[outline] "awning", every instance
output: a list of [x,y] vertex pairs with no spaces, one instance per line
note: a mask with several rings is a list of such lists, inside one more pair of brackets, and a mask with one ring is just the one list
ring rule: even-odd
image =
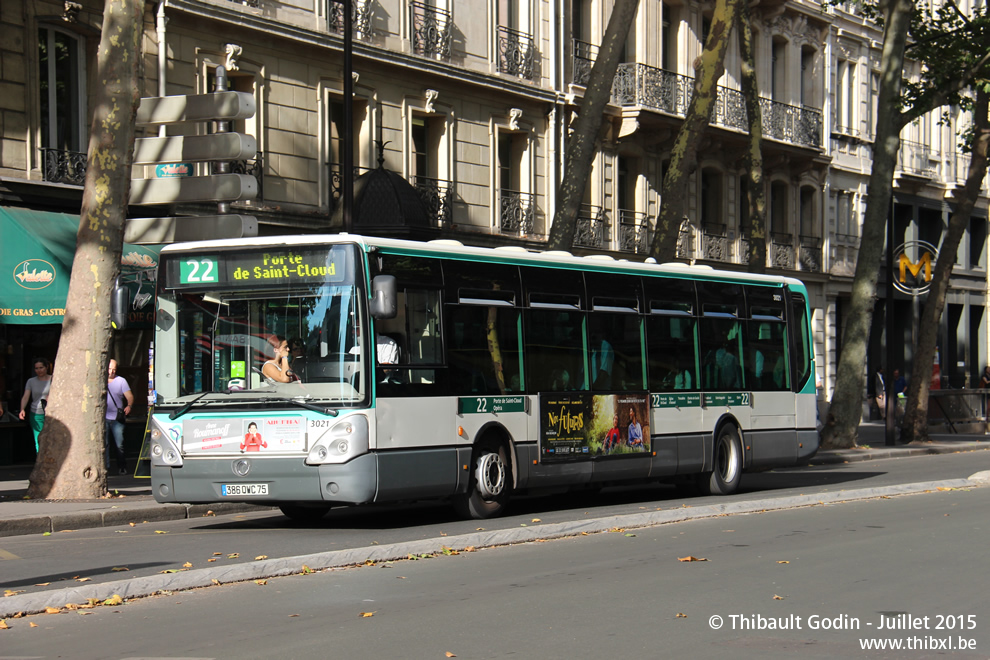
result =
[[[79,216],[11,207],[0,207],[0,324],[62,324],[79,224]],[[145,325],[151,307],[150,302],[160,246],[123,244],[121,279],[131,288],[132,320]]]

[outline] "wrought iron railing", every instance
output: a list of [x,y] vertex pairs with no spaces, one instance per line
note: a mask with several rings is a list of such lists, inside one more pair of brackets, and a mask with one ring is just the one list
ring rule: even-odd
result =
[[520,235],[529,235],[534,232],[536,207],[535,194],[508,190],[500,190],[498,228],[501,233]]
[[[372,31],[373,9],[373,0],[351,0],[352,26],[353,36],[360,37],[370,35]],[[327,23],[329,31],[339,34],[344,34],[344,3],[339,0],[328,0],[327,13]]]
[[84,186],[87,163],[87,153],[77,152],[47,148],[41,148],[42,160],[42,172],[44,181]]
[[413,176],[411,182],[419,194],[433,222],[433,226],[440,228],[445,228],[451,225],[452,212],[451,207],[453,192],[453,185],[452,181],[420,176]]
[[261,4],[260,0],[230,0],[230,2],[254,8],[260,8]]
[[[343,178],[342,173],[342,167],[340,163],[327,162],[328,174],[328,179],[330,190],[330,209],[331,213],[340,205],[342,197]],[[370,168],[364,168],[355,166],[353,169],[353,178],[356,180],[361,174],[370,170]]]
[[799,236],[799,262],[802,271],[815,272],[822,272],[822,248],[823,242],[821,238],[813,236],[802,236]]
[[[638,105],[682,117],[686,115],[695,79],[638,63],[624,63],[619,65],[612,87],[613,102],[621,106]],[[803,146],[820,147],[822,142],[823,121],[821,111],[813,108],[793,106],[768,99],[760,98],[764,137],[776,139]],[[719,86],[711,122],[718,125],[743,131],[749,130],[743,95],[740,91]]]
[[498,26],[497,33],[497,43],[498,71],[530,80],[533,76],[535,60],[535,44],[532,35],[503,26]]
[[929,178],[934,177],[936,173],[936,169],[931,161],[931,149],[929,145],[917,142],[901,139],[898,154],[898,169],[906,173]]
[[579,210],[576,221],[576,230],[572,245],[582,247],[600,249],[609,249],[611,244],[608,219],[604,209],[598,206],[583,204]]
[[646,213],[629,210],[619,210],[618,243],[618,251],[627,252],[638,254],[645,254],[649,252],[652,236],[652,228],[650,220]]
[[572,39],[572,51],[573,55],[572,64],[572,82],[577,85],[586,85],[590,76],[590,72],[598,52],[598,46],[593,44],[575,39]]
[[794,270],[795,262],[793,236],[790,234],[775,232],[771,234],[771,239],[768,246],[769,258],[769,266],[776,268],[787,269]]
[[729,247],[729,241],[727,237],[726,226],[723,224],[702,224],[701,241],[701,258],[705,259],[728,262],[730,258]]
[[432,57],[446,58],[450,56],[451,48],[451,29],[453,24],[451,13],[444,9],[432,6],[424,2],[414,0],[410,3],[412,16],[413,51],[417,54]]

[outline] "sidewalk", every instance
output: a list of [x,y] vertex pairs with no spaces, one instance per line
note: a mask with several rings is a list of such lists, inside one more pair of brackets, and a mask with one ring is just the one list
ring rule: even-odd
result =
[[[108,488],[111,498],[90,500],[24,500],[32,465],[0,466],[0,537],[75,529],[116,526],[135,523],[194,518],[271,509],[243,503],[219,503],[204,505],[158,504],[151,494],[150,479],[114,475],[108,476]],[[859,427],[859,448],[843,450],[820,450],[809,464],[819,465],[933,454],[990,449],[990,435],[940,433],[932,434],[930,442],[885,447],[884,428],[880,422],[867,422]]]

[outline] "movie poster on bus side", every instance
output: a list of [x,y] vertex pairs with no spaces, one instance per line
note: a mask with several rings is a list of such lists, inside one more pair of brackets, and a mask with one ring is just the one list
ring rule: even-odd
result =
[[649,454],[652,450],[650,439],[649,395],[645,392],[614,394],[594,394],[581,392],[545,393],[540,395],[541,432],[540,461],[548,462],[599,459],[607,457],[630,456]]

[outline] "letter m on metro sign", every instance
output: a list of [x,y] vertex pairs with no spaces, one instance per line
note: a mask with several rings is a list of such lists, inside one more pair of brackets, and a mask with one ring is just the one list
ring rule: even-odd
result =
[[937,260],[937,249],[929,243],[924,241],[908,241],[899,247],[895,252],[895,262],[897,266],[897,273],[892,284],[899,290],[910,295],[921,295],[929,290],[932,277],[932,263]]

